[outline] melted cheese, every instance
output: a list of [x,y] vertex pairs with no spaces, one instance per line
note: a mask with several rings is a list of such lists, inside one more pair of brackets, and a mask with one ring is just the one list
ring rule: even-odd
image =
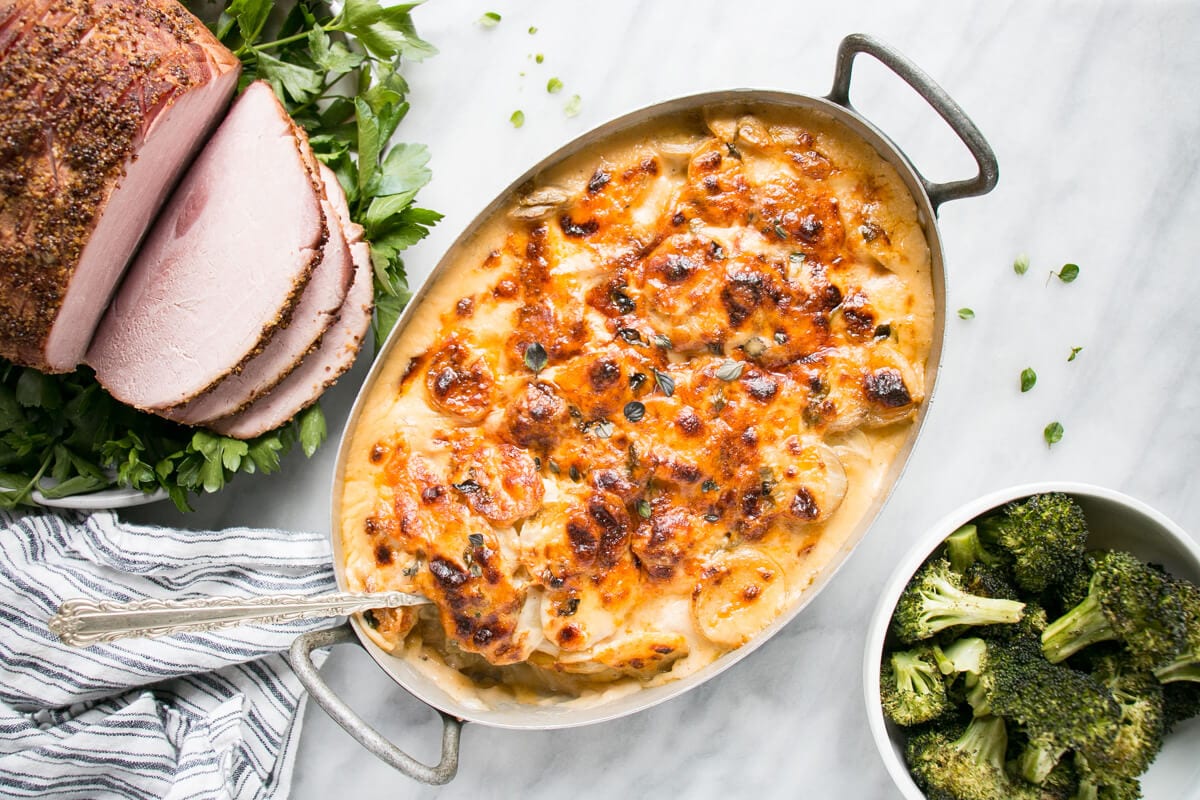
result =
[[477,708],[507,702],[591,702],[690,674],[746,642],[797,602],[842,546],[874,498],[922,400],[933,315],[929,252],[912,199],[892,167],[854,135],[816,113],[766,111],[638,128],[565,162],[481,228],[409,317],[357,418],[346,461],[341,536],[348,589],[418,591],[435,601],[422,612],[376,612],[367,619],[376,642],[414,661],[451,692]]

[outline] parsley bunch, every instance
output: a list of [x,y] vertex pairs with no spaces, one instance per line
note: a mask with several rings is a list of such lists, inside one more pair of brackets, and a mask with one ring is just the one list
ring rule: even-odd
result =
[[[363,226],[373,262],[376,310],[372,325],[376,343],[383,342],[410,296],[401,251],[425,237],[442,215],[413,205],[417,194],[430,178],[428,150],[422,145],[388,143],[408,110],[407,85],[400,73],[401,59],[420,60],[437,51],[418,37],[409,14],[416,3],[382,8],[377,0],[346,0],[337,14],[314,0],[230,0],[212,29],[243,63],[242,88],[256,78],[268,81],[298,124],[305,128],[317,157],[334,171],[348,199],[352,219]],[[326,423],[319,405],[313,405],[282,427],[247,442],[187,427],[126,407],[107,395],[86,366],[68,375],[47,375],[0,360],[0,509],[31,504],[34,489],[49,498],[85,493],[119,485],[150,492],[162,487],[181,510],[189,510],[189,493],[219,491],[236,473],[276,472],[282,458],[297,442],[310,457],[326,438]]]

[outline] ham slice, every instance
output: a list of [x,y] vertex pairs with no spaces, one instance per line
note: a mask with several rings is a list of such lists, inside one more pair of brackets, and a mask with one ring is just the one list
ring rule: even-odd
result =
[[288,323],[321,257],[328,232],[321,208],[322,184],[306,141],[266,83],[258,82],[246,88],[185,176],[150,233],[102,321],[86,357],[98,380],[116,399],[140,409],[156,411],[182,405],[204,394],[230,375],[238,373],[267,347],[275,334]]
[[[246,364],[240,372],[228,376],[209,392],[180,407],[167,410],[163,415],[181,423],[195,425],[237,413],[285,379],[318,344],[325,331],[334,324],[354,277],[355,266],[338,216],[329,200],[321,200],[321,207],[329,232],[320,261],[285,329],[279,330],[261,353]],[[341,188],[334,177],[332,183],[325,181],[325,191],[341,193]]]
[[226,107],[237,85],[240,62],[175,0],[5,0],[0,11],[0,356],[48,371],[70,371],[79,364],[124,269],[177,178]]
[[332,172],[322,166],[321,174],[348,244],[355,268],[353,280],[336,322],[322,337],[319,346],[276,387],[241,412],[208,424],[209,428],[224,435],[242,439],[249,439],[279,427],[310,405],[346,371],[352,366],[363,341],[372,316],[374,291],[369,245],[362,239],[362,228],[351,221],[345,197]]

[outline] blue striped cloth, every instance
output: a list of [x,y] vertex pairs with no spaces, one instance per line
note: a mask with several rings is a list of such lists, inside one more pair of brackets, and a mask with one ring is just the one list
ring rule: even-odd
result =
[[239,528],[220,531],[182,531],[121,523],[110,511],[84,515],[16,515],[0,513],[0,796],[7,798],[196,798],[276,799],[288,796],[300,724],[302,689],[281,654],[299,633],[329,625],[325,620],[239,628],[224,632],[127,641],[81,649],[62,645],[46,626],[62,600],[77,597],[121,600],[280,593],[317,594],[335,589],[326,537],[310,533]]

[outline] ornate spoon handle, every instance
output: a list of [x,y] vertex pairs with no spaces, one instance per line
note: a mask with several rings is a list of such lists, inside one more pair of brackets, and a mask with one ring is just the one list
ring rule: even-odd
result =
[[150,599],[129,602],[83,599],[66,600],[47,626],[67,645],[80,646],[132,637],[151,637],[186,632],[202,632],[249,623],[268,624],[323,617],[342,616],[377,608],[392,608],[430,603],[424,596],[397,592],[359,593],[338,592],[318,596],[278,595],[258,597],[203,598],[173,601]]

